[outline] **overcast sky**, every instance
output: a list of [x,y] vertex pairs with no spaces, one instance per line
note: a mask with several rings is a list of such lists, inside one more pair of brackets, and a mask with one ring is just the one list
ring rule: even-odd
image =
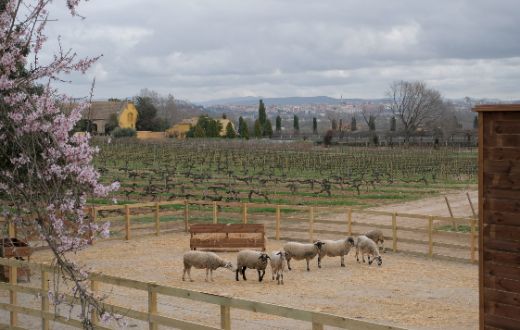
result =
[[177,98],[199,101],[228,97],[251,96],[277,97],[288,96],[316,96],[376,98],[384,96],[389,84],[396,80],[423,80],[449,98],[469,96],[509,99],[520,99],[520,0],[443,0],[429,1],[407,0],[333,0],[329,1],[235,0],[178,1],[168,0],[91,0],[78,7],[85,20],[68,17],[62,0],[55,0],[49,17],[60,21],[49,23],[47,55],[55,46],[59,35],[65,48],[71,47],[81,56],[104,55],[87,75],[69,77],[74,83],[61,87],[63,91],[78,97],[87,95],[91,78],[96,77],[95,98],[134,96],[144,87],[165,94],[171,93]]

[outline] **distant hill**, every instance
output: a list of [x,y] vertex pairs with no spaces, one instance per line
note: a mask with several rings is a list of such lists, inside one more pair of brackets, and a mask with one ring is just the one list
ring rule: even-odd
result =
[[270,98],[266,98],[249,96],[247,97],[232,98],[213,100],[202,102],[196,102],[204,106],[225,105],[257,105],[260,99],[262,99],[266,105],[297,105],[320,104],[339,104],[342,102],[346,102],[351,104],[362,103],[369,101],[374,101],[376,100],[360,99],[339,99],[326,96],[300,97],[290,97]]

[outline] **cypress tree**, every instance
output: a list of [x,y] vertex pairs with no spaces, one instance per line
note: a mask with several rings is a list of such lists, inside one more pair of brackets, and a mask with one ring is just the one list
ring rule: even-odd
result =
[[299,119],[297,115],[294,115],[293,120],[293,126],[295,133],[298,133],[299,131]]
[[276,118],[276,132],[279,133],[281,132],[281,121],[282,121],[280,116],[279,114]]
[[318,128],[317,121],[316,117],[313,117],[313,134],[318,134]]
[[352,117],[351,124],[351,131],[356,131],[357,129],[357,123],[355,117]]

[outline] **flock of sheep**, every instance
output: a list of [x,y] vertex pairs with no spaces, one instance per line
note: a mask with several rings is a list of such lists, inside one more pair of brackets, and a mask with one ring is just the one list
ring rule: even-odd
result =
[[236,275],[235,278],[238,282],[240,273],[244,281],[246,279],[246,269],[256,269],[258,274],[258,280],[262,282],[268,263],[271,267],[272,281],[276,278],[277,284],[283,284],[283,274],[286,263],[288,269],[291,270],[290,260],[306,260],[307,266],[307,271],[310,271],[309,264],[310,260],[318,256],[318,268],[321,268],[321,261],[325,256],[330,257],[340,257],[341,261],[340,266],[345,268],[344,258],[350,251],[352,247],[356,247],[356,260],[360,263],[359,256],[360,253],[363,263],[367,254],[369,266],[376,260],[379,267],[382,265],[382,258],[379,252],[380,247],[384,252],[384,238],[383,233],[379,230],[373,230],[355,238],[349,237],[339,240],[319,240],[313,243],[287,242],[283,247],[283,251],[275,251],[270,254],[264,252],[249,250],[238,251],[236,269],[231,262],[224,260],[215,253],[203,251],[190,251],[185,253],[183,257],[184,266],[182,278],[183,282],[187,273],[189,281],[192,281],[190,272],[192,267],[199,269],[206,269],[206,281],[208,281],[208,275],[210,275],[210,280],[213,281],[213,271],[221,267],[234,271]]

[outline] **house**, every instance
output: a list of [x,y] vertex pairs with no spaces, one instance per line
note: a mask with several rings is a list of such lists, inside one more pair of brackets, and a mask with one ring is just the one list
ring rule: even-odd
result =
[[83,119],[92,121],[92,132],[99,134],[105,134],[107,130],[107,125],[112,120],[117,120],[117,125],[121,128],[130,128],[135,130],[138,114],[138,112],[133,103],[128,101],[93,101],[90,106],[83,113]]
[[[191,118],[182,120],[180,123],[176,124],[170,128],[165,131],[169,137],[174,137],[180,139],[185,139],[187,134],[191,127],[194,127],[197,123],[200,117],[193,117]],[[228,119],[216,119],[221,125],[221,129],[219,133],[220,136],[226,136],[226,128],[229,122],[231,124],[234,130],[235,130],[234,124]]]
[[174,125],[170,128],[166,130],[166,134],[170,137],[174,137],[178,139],[182,139],[186,138],[186,135],[190,128],[196,125],[198,120],[198,117],[193,117],[191,118],[182,120],[180,123]]

